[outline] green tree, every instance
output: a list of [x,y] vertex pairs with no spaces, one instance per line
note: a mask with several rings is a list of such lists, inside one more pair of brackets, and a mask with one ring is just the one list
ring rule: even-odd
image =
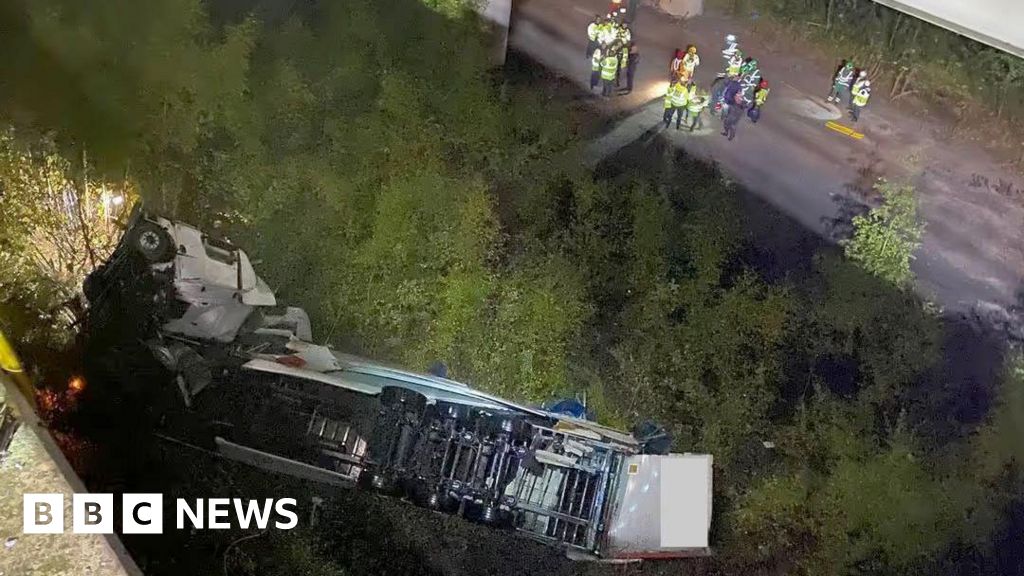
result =
[[77,166],[62,157],[51,140],[18,142],[12,130],[0,133],[0,272],[0,302],[17,302],[43,321],[27,327],[32,334],[18,334],[23,337],[47,339],[52,336],[66,336],[66,328],[74,319],[60,305],[77,295],[84,277],[109,256],[121,234],[115,220],[125,213],[134,200],[133,189],[126,183],[113,183],[95,179],[88,173],[87,159],[83,154]]
[[916,201],[913,186],[881,181],[874,187],[882,197],[881,204],[873,208],[867,214],[855,216],[853,220],[854,230],[853,237],[843,243],[846,255],[872,273],[899,286],[905,285],[913,279],[910,266],[914,250],[919,246],[924,227],[918,218]]

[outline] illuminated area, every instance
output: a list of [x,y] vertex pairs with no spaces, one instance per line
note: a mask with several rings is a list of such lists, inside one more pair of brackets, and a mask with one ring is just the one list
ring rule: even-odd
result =
[[[101,574],[79,549],[74,520],[90,517],[87,498],[68,499],[63,533],[45,533],[39,500],[21,500],[41,470],[14,431],[40,432],[69,487],[113,499],[107,540],[151,576],[398,575],[451,576],[668,575],[1024,574],[1024,474],[1020,424],[1024,413],[1024,164],[1019,140],[1024,120],[1024,60],[912,15],[869,0],[705,0],[659,0],[302,0],[4,0],[0,78],[0,364],[22,403],[0,407],[0,488],[0,573],[33,574],[26,553],[54,553],[34,573]],[[124,495],[165,503],[151,533],[125,529],[141,525]],[[295,529],[263,523],[262,503],[295,501]],[[1016,39],[970,11],[943,16],[1004,42]],[[1003,20],[1018,20],[1014,7],[989,6]],[[171,502],[188,501],[187,524]]]

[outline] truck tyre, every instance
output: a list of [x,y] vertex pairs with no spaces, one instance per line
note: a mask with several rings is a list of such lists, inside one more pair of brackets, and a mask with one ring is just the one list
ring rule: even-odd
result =
[[466,504],[465,517],[470,521],[494,527],[508,525],[509,515],[493,504],[485,502],[474,502]]
[[166,230],[154,223],[143,221],[131,230],[130,246],[150,263],[159,263],[171,260],[174,254],[173,242]]

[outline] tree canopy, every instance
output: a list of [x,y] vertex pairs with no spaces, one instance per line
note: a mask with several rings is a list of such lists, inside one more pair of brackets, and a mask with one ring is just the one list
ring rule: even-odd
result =
[[[919,298],[887,281],[905,281],[909,250],[919,236],[903,188],[882,186],[887,202],[861,220],[849,254],[875,274],[823,247],[806,275],[772,279],[745,257],[750,242],[737,192],[709,166],[649,149],[636,170],[599,180],[581,166],[573,113],[527,80],[490,68],[480,23],[453,2],[317,2],[285,14],[260,8],[214,22],[199,0],[120,1],[94,6],[72,0],[8,2],[12,32],[4,38],[10,53],[32,56],[9,63],[0,102],[12,131],[0,142],[1,304],[11,306],[46,280],[60,286],[49,302],[65,297],[91,264],[88,246],[77,242],[53,261],[48,235],[81,231],[77,208],[85,207],[85,226],[104,226],[109,192],[139,195],[154,209],[203,226],[220,219],[282,298],[309,310],[319,340],[422,370],[443,359],[455,377],[513,398],[536,403],[578,393],[608,422],[628,427],[650,417],[667,425],[678,451],[706,451],[716,458],[715,540],[722,568],[733,573],[847,574],[913,571],[956,564],[949,552],[963,546],[982,551],[1021,492],[1019,434],[1021,407],[1019,360],[1012,363],[991,411],[979,423],[922,400],[949,392],[936,368],[948,327]],[[920,430],[917,417],[945,420],[960,433],[942,443]],[[77,207],[49,218],[48,201]]]

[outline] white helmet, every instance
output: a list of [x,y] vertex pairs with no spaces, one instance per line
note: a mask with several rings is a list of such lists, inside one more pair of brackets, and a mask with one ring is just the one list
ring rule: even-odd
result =
[[865,70],[861,70],[858,76],[862,78],[867,76],[867,72]]
[[728,34],[725,38],[726,43],[732,43],[736,42],[736,36],[732,34]]
[[865,80],[863,83],[864,88],[865,87],[869,87],[871,86],[871,82],[869,80]]

